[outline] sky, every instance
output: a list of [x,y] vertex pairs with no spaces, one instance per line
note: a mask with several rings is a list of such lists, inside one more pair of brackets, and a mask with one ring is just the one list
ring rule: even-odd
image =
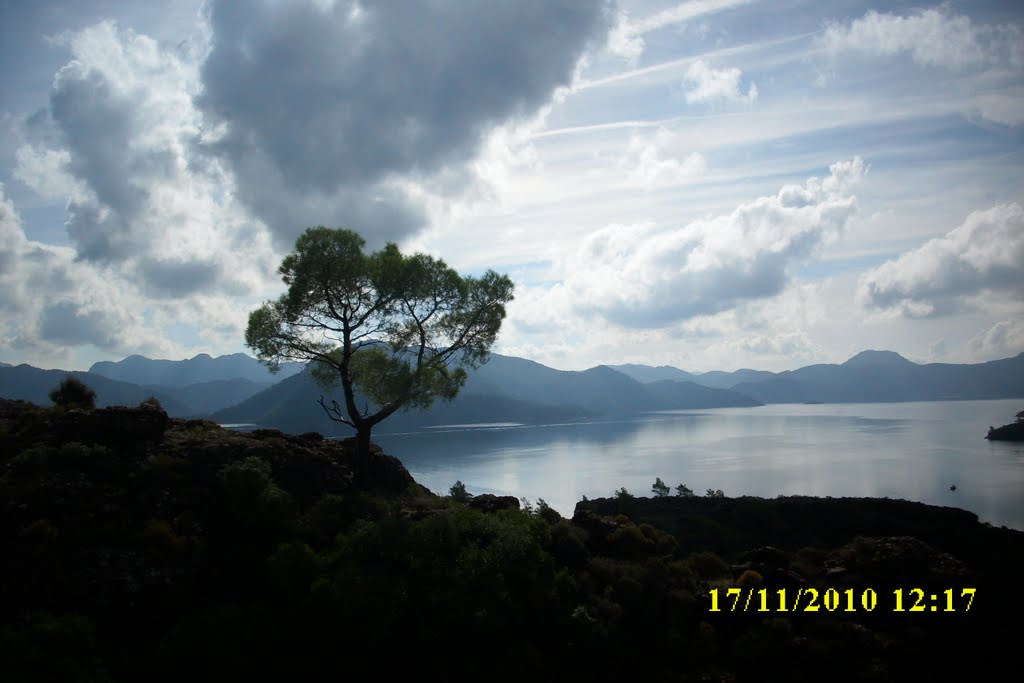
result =
[[1024,5],[1003,0],[935,4],[744,0],[522,0],[495,2],[137,0],[0,1],[0,361],[74,370],[135,354],[171,359],[246,351],[243,337],[249,311],[285,291],[276,269],[305,228],[317,225],[354,229],[373,251],[388,242],[440,258],[466,276],[492,269],[509,275],[517,286],[494,351],[570,370],[620,363],[668,364],[687,370],[784,369],[844,360],[864,349],[891,349],[916,362],[975,363],[1024,352]]

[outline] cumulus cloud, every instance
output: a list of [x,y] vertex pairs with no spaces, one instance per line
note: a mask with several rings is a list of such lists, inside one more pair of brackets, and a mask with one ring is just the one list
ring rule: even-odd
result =
[[1024,320],[1016,319],[997,322],[988,329],[973,337],[968,343],[968,347],[976,358],[987,360],[994,358],[1001,358],[1016,355],[1024,351]]
[[594,232],[565,263],[567,295],[581,314],[596,314],[621,325],[655,328],[702,315],[725,311],[745,301],[773,296],[782,291],[788,281],[790,265],[812,256],[821,245],[841,233],[856,210],[856,199],[848,192],[866,170],[860,157],[831,165],[827,179],[811,178],[803,185],[786,185],[775,195],[742,204],[729,214],[701,219],[674,230],[657,230],[647,225],[613,225]]
[[206,115],[224,124],[223,134],[207,147],[235,171],[239,195],[287,245],[309,222],[339,222],[362,232],[373,242],[400,238],[424,226],[423,211],[405,196],[396,177],[430,175],[472,160],[489,129],[513,117],[529,115],[549,101],[556,88],[570,82],[578,59],[590,40],[605,37],[607,12],[601,0],[531,0],[514,3],[324,3],[234,2],[214,0],[208,6],[214,44],[202,67],[203,90],[197,101]]
[[620,164],[620,169],[625,170],[645,188],[650,188],[674,185],[705,172],[707,166],[705,158],[701,154],[696,152],[673,154],[674,138],[670,132],[662,128],[649,135],[637,134],[631,137],[625,154]]
[[688,69],[684,77],[684,85],[688,88],[685,95],[687,103],[703,103],[708,104],[746,102],[751,102],[757,99],[758,93],[756,84],[752,83],[748,87],[746,95],[742,93],[740,87],[742,72],[737,68],[715,69],[710,67],[702,60],[696,60]]
[[215,285],[237,291],[256,289],[273,271],[275,258],[268,238],[234,201],[230,189],[232,180],[219,163],[195,156],[194,144],[205,132],[202,116],[191,100],[199,92],[198,67],[201,50],[162,47],[158,42],[108,21],[62,37],[73,58],[56,73],[47,114],[40,119],[49,124],[18,150],[15,176],[49,200],[62,195],[67,201],[67,231],[78,259],[103,267],[114,268],[152,297],[179,297],[202,293]]
[[125,283],[105,270],[98,270],[88,263],[76,259],[73,249],[46,245],[29,240],[24,234],[19,216],[0,184],[0,287],[4,292],[0,305],[4,321],[0,326],[0,347],[17,350],[22,358],[47,360],[63,357],[68,346],[91,345],[108,352],[136,353],[140,351],[167,352],[171,347],[157,331],[144,325],[142,301],[131,295]]
[[1017,202],[971,213],[962,224],[944,236],[934,239],[863,275],[858,290],[858,300],[865,306],[896,310],[909,317],[928,317],[949,314],[962,309],[968,301],[978,296],[1024,299],[1024,208]]
[[822,44],[832,53],[853,51],[880,56],[909,55],[918,65],[941,67],[954,70],[994,66],[1019,68],[1024,65],[1024,34],[1020,27],[1012,24],[991,25],[975,25],[968,16],[952,14],[946,6],[916,11],[904,16],[870,10],[863,17],[848,23],[831,22],[821,38]]

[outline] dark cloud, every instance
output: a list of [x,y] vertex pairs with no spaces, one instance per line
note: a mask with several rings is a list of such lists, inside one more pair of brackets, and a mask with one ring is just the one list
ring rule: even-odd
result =
[[70,302],[60,302],[43,308],[39,322],[39,331],[42,338],[52,342],[69,345],[91,344],[101,348],[116,348],[118,344],[115,331],[116,327],[112,324],[117,322],[110,319],[100,311],[87,312]]
[[171,261],[154,258],[147,258],[139,262],[139,268],[144,275],[143,279],[149,294],[161,297],[180,297],[210,289],[220,279],[221,269],[218,263],[197,261]]
[[387,190],[387,181],[397,174],[430,174],[474,156],[481,138],[490,127],[517,115],[532,113],[549,100],[555,88],[570,81],[574,66],[587,43],[607,30],[604,0],[525,0],[513,3],[432,2],[240,3],[214,0],[208,6],[214,45],[202,69],[203,93],[197,100],[204,112],[228,124],[226,135],[213,146],[236,169],[242,197],[290,239],[298,228],[288,224],[289,214],[307,224],[303,202],[310,197],[354,228],[400,234],[416,227],[418,215]]

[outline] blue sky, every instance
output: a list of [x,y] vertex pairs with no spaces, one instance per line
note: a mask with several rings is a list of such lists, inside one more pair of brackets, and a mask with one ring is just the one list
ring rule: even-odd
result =
[[1012,2],[889,3],[715,0],[608,2],[580,0],[492,3],[252,2],[178,0],[158,3],[105,1],[2,3],[0,16],[0,360],[71,369],[136,353],[169,359],[240,351],[248,312],[283,289],[275,269],[303,229],[316,223],[357,229],[375,249],[388,240],[441,257],[465,274],[493,268],[516,280],[516,295],[495,350],[568,370],[612,363],[670,364],[693,371],[747,367],[776,370],[843,360],[864,348],[893,349],[918,362],[980,362],[1024,352],[1024,10]]

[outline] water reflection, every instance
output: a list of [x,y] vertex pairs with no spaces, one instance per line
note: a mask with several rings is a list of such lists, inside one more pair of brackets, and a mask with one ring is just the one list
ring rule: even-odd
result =
[[400,458],[418,481],[442,494],[459,478],[474,493],[486,492],[543,499],[567,516],[581,497],[607,496],[622,485],[636,495],[649,495],[651,483],[660,476],[670,487],[682,482],[700,494],[708,488],[724,490],[729,495],[883,496],[965,508],[977,513],[983,521],[1024,529],[1024,445],[984,440],[989,425],[1006,423],[1019,409],[1020,400],[1002,401],[936,402],[885,404],[778,405],[764,407],[654,413],[631,419],[540,426],[500,425],[472,428],[463,425],[408,434],[383,434],[373,437],[389,452]]

